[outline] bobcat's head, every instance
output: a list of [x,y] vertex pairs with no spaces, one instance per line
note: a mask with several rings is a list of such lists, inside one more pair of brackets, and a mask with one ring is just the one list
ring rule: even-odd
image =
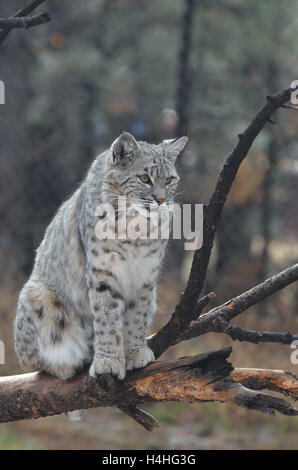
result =
[[183,150],[187,142],[188,138],[184,137],[177,139],[166,140],[157,145],[141,141],[138,142],[130,133],[124,132],[114,141],[109,150],[106,157],[105,175],[103,186],[104,197],[107,202],[113,203],[118,196],[126,196],[128,201],[137,201],[143,203],[144,207],[157,206],[169,202],[175,194],[179,179],[175,166],[175,162],[177,157]]

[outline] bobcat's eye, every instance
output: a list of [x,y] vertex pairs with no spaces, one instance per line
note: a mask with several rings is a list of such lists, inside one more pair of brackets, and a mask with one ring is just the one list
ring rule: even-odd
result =
[[143,174],[145,175],[140,175],[139,178],[142,182],[148,184],[152,184],[150,178],[147,174]]
[[165,184],[167,185],[171,183],[174,178],[173,177],[169,177],[167,178],[166,179]]

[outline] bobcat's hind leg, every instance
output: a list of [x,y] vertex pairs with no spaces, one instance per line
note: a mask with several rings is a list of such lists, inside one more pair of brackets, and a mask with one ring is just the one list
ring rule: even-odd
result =
[[30,315],[25,306],[19,303],[18,308],[17,315],[14,322],[14,336],[15,350],[21,367],[25,370],[41,370],[42,366],[37,339],[37,332],[36,327]]
[[25,333],[20,331],[26,321],[26,326],[31,324],[35,330],[34,336],[36,353],[35,356],[36,367],[32,360],[30,366],[36,369],[45,371],[63,380],[73,377],[80,370],[87,364],[91,362],[92,354],[93,331],[91,322],[89,327],[87,319],[83,324],[79,317],[72,315],[70,316],[61,302],[57,297],[54,291],[48,288],[45,284],[32,281],[29,281],[25,286],[21,294],[17,316],[15,322],[15,334],[16,352],[23,367],[28,361],[28,353],[30,346],[24,351],[24,344],[31,341],[32,337],[27,334],[27,327]]

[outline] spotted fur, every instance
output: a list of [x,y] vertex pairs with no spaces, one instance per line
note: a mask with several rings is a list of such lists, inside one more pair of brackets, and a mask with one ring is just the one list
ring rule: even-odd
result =
[[[128,201],[138,200],[146,208],[170,201],[174,196],[178,181],[178,176],[174,165],[177,156],[183,149],[187,141],[186,137],[155,145],[137,141],[130,133],[122,133],[109,149],[95,159],[82,185],[60,208],[47,229],[43,241],[38,249],[32,275],[21,291],[14,325],[15,347],[21,365],[27,369],[44,370],[62,379],[69,379],[89,364],[91,376],[110,373],[122,380],[127,370],[143,367],[154,360],[154,353],[147,347],[145,337],[156,308],[156,281],[166,245],[166,240],[119,240],[100,240],[95,235],[95,227],[99,219],[95,211],[100,203],[108,203],[116,207],[118,196],[126,196]],[[148,175],[151,183],[143,183],[141,175]],[[108,214],[100,214],[103,219]]]

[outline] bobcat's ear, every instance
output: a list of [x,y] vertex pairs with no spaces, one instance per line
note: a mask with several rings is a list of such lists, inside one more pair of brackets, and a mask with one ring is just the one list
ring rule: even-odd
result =
[[177,157],[183,150],[188,141],[188,137],[184,136],[183,137],[176,139],[163,140],[163,145],[166,152],[166,155],[169,156],[175,163],[175,161]]
[[111,155],[112,159],[115,164],[124,164],[129,161],[134,160],[132,159],[139,155],[140,147],[133,135],[128,132],[123,132],[113,143],[111,147]]

